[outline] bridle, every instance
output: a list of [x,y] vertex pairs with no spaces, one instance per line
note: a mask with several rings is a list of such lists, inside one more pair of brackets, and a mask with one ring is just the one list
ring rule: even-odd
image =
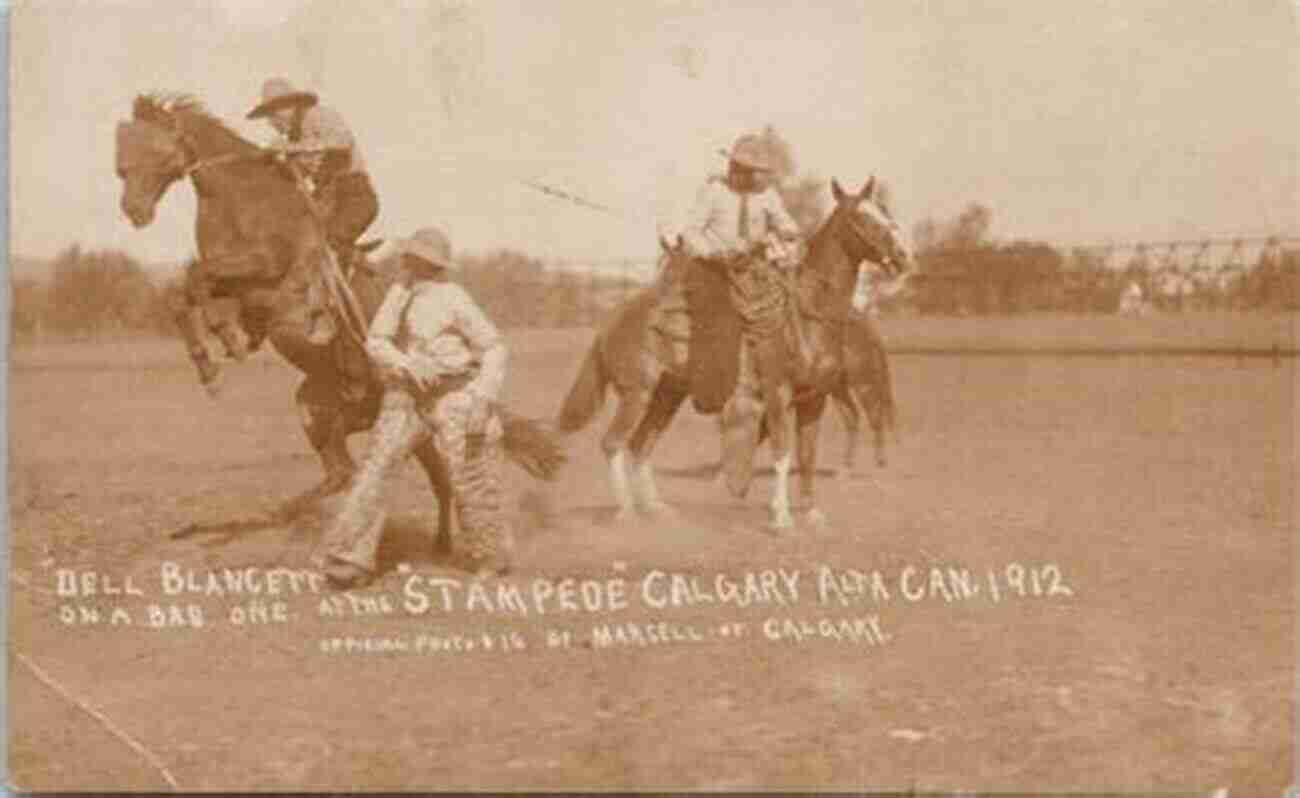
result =
[[262,157],[262,153],[249,154],[245,153],[228,153],[201,159],[196,153],[179,121],[169,116],[170,126],[152,120],[142,123],[151,125],[167,133],[175,143],[180,159],[180,163],[165,173],[176,179],[192,178],[198,173],[211,167],[238,162],[252,160]]
[[[852,321],[852,313],[848,310],[838,314],[830,314],[811,307],[805,293],[799,289],[798,278],[787,278],[787,289],[795,298],[795,310],[799,317],[829,326],[844,326]],[[862,225],[855,218],[855,213],[851,212],[849,221],[840,223],[849,226],[849,233],[852,237],[851,242],[839,241],[840,246],[847,256],[851,259],[855,274],[870,257],[862,251],[872,251],[880,253],[880,248],[860,229]],[[821,289],[832,285],[830,278],[823,274],[817,274],[812,278]],[[892,257],[881,254],[885,260],[893,263]],[[836,231],[838,237],[843,235],[843,231]]]

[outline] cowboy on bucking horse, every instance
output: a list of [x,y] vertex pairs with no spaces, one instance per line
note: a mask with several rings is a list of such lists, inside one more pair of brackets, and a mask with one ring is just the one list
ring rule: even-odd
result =
[[[353,263],[355,243],[379,214],[378,199],[367,171],[361,150],[342,116],[332,108],[320,104],[316,93],[299,90],[283,78],[271,78],[263,84],[261,101],[246,115],[250,119],[265,118],[279,134],[269,146],[277,159],[290,163],[305,180],[311,196],[323,218],[326,237],[345,275]],[[313,301],[310,305],[317,310],[312,338],[323,343],[334,335],[330,316],[321,310],[322,303]]]

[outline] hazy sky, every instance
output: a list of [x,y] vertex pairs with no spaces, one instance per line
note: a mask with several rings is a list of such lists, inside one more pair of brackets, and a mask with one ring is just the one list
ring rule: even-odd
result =
[[[12,11],[11,115],[12,235],[15,252],[47,256],[70,242],[124,248],[148,260],[176,260],[193,252],[193,192],[187,184],[171,189],[152,227],[137,232],[120,216],[112,134],[137,92],[190,91],[251,138],[265,140],[268,130],[242,120],[266,77],[279,74],[317,90],[350,120],[364,148],[383,207],[373,233],[394,236],[427,224],[442,224],[461,251],[509,246],[546,256],[578,259],[640,257],[655,251],[655,221],[689,202],[700,179],[722,163],[716,153],[742,131],[772,124],[792,143],[802,172],[858,186],[872,172],[889,180],[898,212],[908,226],[925,215],[950,217],[972,200],[993,208],[995,235],[1039,237],[1062,243],[1221,235],[1300,234],[1300,49],[1295,6],[1285,0],[1071,0],[814,2],[809,10],[790,2],[491,2],[275,0],[28,0]],[[523,187],[521,180],[538,180],[622,209],[620,219],[573,206]]]

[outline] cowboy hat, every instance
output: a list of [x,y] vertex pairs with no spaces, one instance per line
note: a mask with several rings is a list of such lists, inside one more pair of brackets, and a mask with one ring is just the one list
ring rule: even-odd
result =
[[442,268],[454,271],[460,269],[452,258],[450,242],[444,233],[436,227],[426,227],[415,232],[411,237],[399,240],[397,246],[398,255],[411,255],[433,267]]
[[769,152],[767,147],[759,136],[752,134],[746,134],[739,137],[735,142],[730,152],[720,150],[719,154],[740,165],[753,170],[770,172],[774,171]]
[[289,81],[282,78],[271,78],[264,83],[262,89],[262,101],[247,114],[247,119],[255,119],[267,116],[283,109],[297,107],[311,107],[317,104],[318,96],[313,92],[297,90]]

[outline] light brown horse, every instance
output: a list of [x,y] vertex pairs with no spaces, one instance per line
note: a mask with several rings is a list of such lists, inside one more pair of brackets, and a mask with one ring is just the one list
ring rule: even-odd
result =
[[[809,241],[808,253],[797,269],[791,296],[805,362],[811,365],[805,374],[784,379],[778,396],[766,391],[761,407],[744,407],[738,391],[722,410],[728,433],[742,443],[728,458],[728,486],[735,495],[744,496],[752,479],[751,457],[764,427],[771,433],[776,477],[771,504],[771,525],[778,530],[793,525],[787,488],[792,459],[786,443],[787,410],[793,409],[797,424],[802,496],[808,507],[808,519],[819,524],[826,519],[814,502],[817,428],[828,396],[845,382],[844,354],[853,290],[860,265],[869,259],[894,274],[912,267],[913,257],[900,228],[872,199],[873,179],[857,194],[848,194],[832,180],[835,208]],[[559,413],[557,425],[562,434],[585,428],[599,411],[610,387],[619,398],[618,410],[601,444],[607,458],[612,489],[618,506],[617,517],[625,517],[634,511],[663,512],[671,509],[659,499],[650,460],[655,444],[693,388],[682,348],[663,341],[651,321],[660,294],[649,288],[619,307],[598,334]],[[668,270],[700,269],[665,244]],[[631,478],[625,469],[631,456]]]
[[[333,303],[334,314],[346,314],[348,304],[364,319],[335,316],[337,334],[326,344],[312,339],[306,285],[327,255],[326,238],[315,212],[291,172],[209,114],[197,100],[187,96],[146,95],[136,98],[131,119],[118,124],[115,168],[122,183],[121,209],[136,228],[152,222],[158,204],[169,188],[188,177],[198,197],[196,235],[199,257],[187,273],[186,303],[177,309],[179,326],[205,386],[215,381],[216,367],[203,340],[213,304],[224,299],[238,304],[238,319],[256,348],[263,339],[306,376],[295,393],[307,438],[321,458],[326,475],[319,484],[283,506],[280,515],[289,517],[347,486],[356,466],[345,445],[348,435],[369,429],[376,419],[383,390],[365,358],[360,338],[387,291],[390,281],[360,263],[346,280],[355,303]],[[511,459],[537,477],[551,479],[565,458],[550,434],[532,422],[503,411],[506,450]],[[447,467],[431,442],[415,450],[439,501],[439,546],[449,546],[451,495]],[[364,386],[363,397],[344,390],[345,377]]]

